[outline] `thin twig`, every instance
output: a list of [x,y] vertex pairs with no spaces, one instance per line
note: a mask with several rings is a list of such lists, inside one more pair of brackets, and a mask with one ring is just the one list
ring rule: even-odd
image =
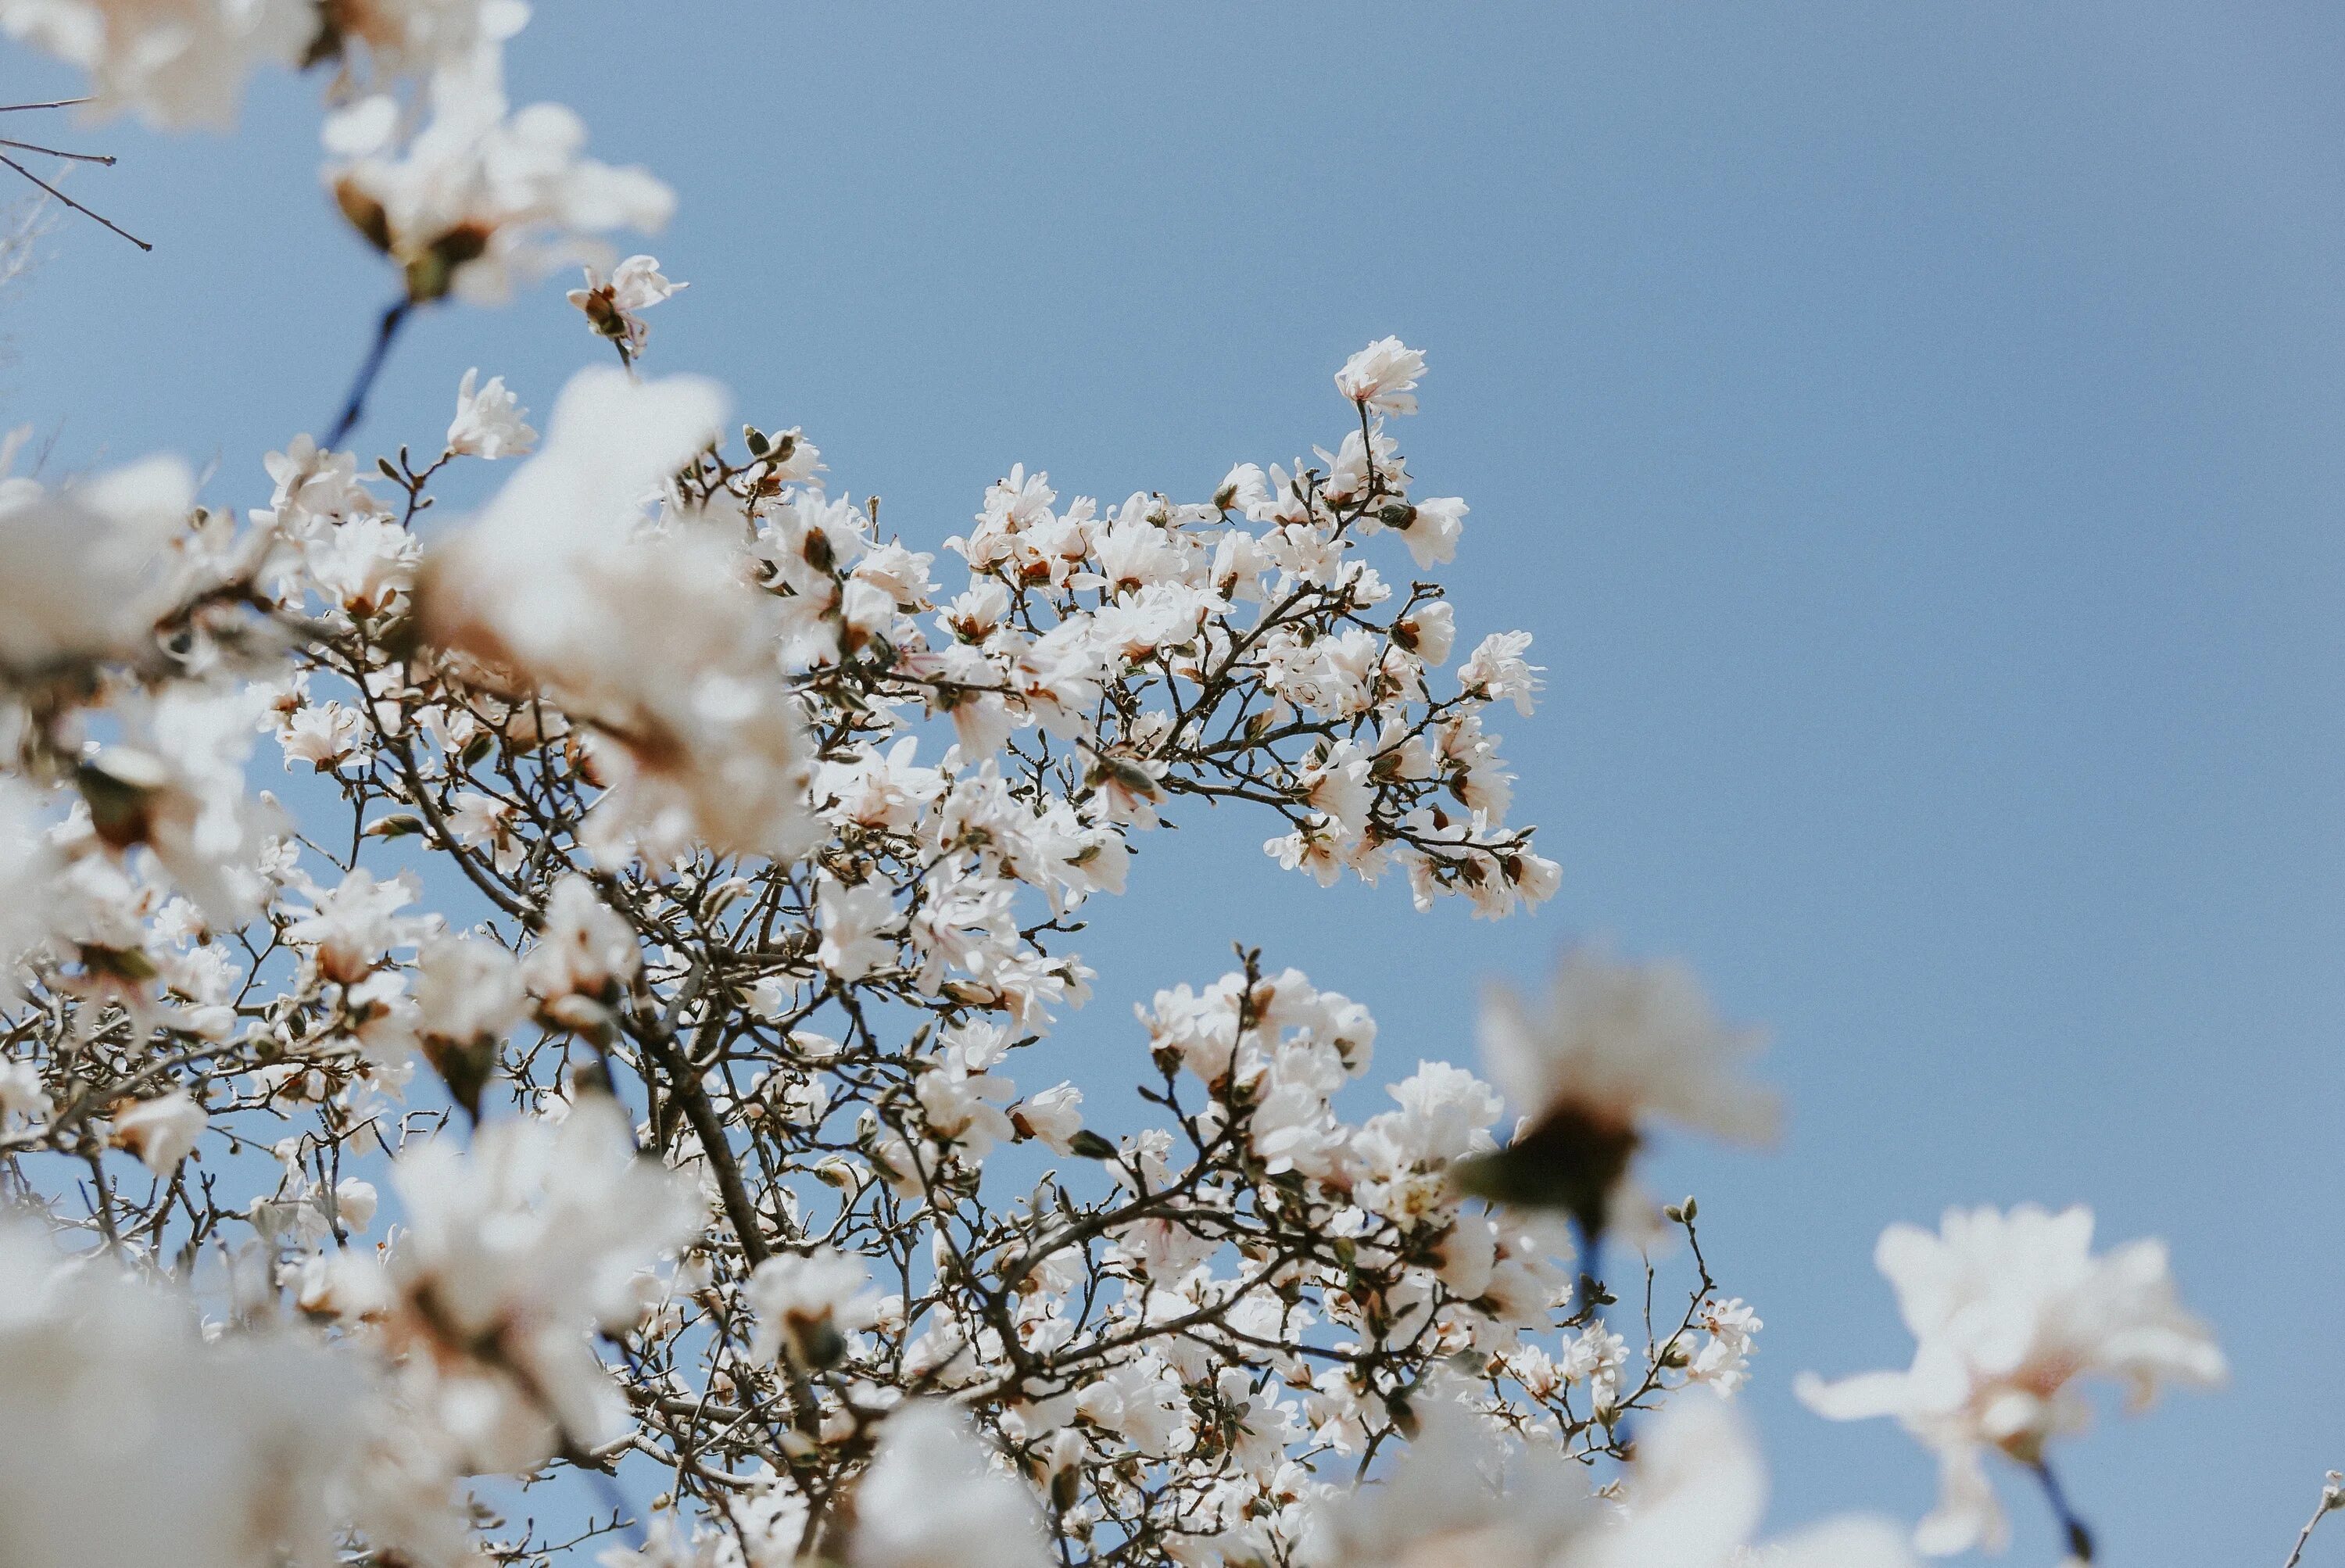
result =
[[2040,1483],[2048,1502],[2065,1534],[2069,1553],[2074,1561],[2088,1563],[2094,1560],[2094,1538],[2089,1529],[2074,1511],[2056,1476],[2046,1461],[2039,1457],[2029,1465]]
[[119,161],[112,155],[78,153],[11,138],[0,137],[0,145],[75,161],[94,163],[112,167]]
[[151,252],[154,247],[96,212],[87,208],[13,159],[0,154],[0,164],[12,169],[69,208],[81,213],[136,245],[144,251]]
[[2302,1528],[2282,1568],[2297,1568],[2308,1542],[2323,1517],[2345,1505],[2345,1472],[2331,1471],[2326,1474],[2319,1506]]
[[379,321],[376,337],[360,366],[344,406],[323,445],[329,450],[339,448],[363,416],[366,402],[398,332],[412,309],[412,301],[403,297],[385,311]]

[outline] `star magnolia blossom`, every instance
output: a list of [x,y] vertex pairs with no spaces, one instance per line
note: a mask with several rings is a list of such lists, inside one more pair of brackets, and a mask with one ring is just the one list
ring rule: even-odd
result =
[[452,454],[474,456],[491,460],[527,454],[537,439],[537,432],[525,423],[527,410],[520,406],[517,397],[505,387],[502,376],[492,377],[484,386],[477,384],[478,368],[466,371],[459,387],[457,412],[446,434],[446,450]]
[[12,37],[42,48],[88,73],[94,113],[106,114],[132,110],[158,129],[230,125],[245,80],[255,65],[294,65],[315,33],[315,9],[299,0],[7,0],[0,5],[0,26]]
[[1803,1402],[1837,1420],[1892,1415],[1940,1458],[1942,1491],[1938,1507],[1915,1531],[1916,1546],[1932,1555],[2004,1547],[2009,1530],[1982,1461],[1995,1450],[2023,1463],[2037,1463],[2051,1438],[2081,1430],[2090,1415],[2080,1380],[2101,1376],[2124,1383],[2136,1410],[2147,1406],[2163,1382],[2209,1388],[2224,1379],[2227,1363],[2209,1329],[2178,1305],[2163,1242],[2138,1240],[2096,1257],[2092,1252],[2093,1215],[2080,1205],[2057,1214],[2025,1205],[2011,1211],[1949,1209],[1936,1235],[1903,1223],[1883,1231],[1875,1264],[1893,1286],[1917,1350],[1909,1369],[1863,1374],[1830,1384],[1805,1374],[1796,1387]]
[[183,529],[194,498],[194,477],[179,459],[160,455],[55,492],[25,477],[0,478],[0,675],[21,681],[49,675],[68,675],[101,659],[124,657],[137,652],[171,601],[174,587],[170,545]]
[[1553,1453],[1501,1443],[1453,1395],[1434,1399],[1415,1442],[1382,1482],[1325,1501],[1304,1543],[1309,1568],[1736,1568],[1754,1560],[1782,1568],[1910,1568],[1912,1559],[1898,1531],[1884,1521],[1852,1516],[1810,1527],[1784,1540],[1754,1548],[1751,1537],[1763,1516],[1767,1488],[1763,1467],[1746,1432],[1727,1406],[1706,1399],[1675,1404],[1655,1422],[1609,1505],[1591,1493],[1586,1475]]
[[607,1097],[585,1097],[557,1125],[532,1118],[483,1127],[467,1155],[436,1142],[408,1151],[392,1171],[409,1226],[373,1276],[367,1262],[344,1255],[338,1299],[381,1321],[391,1346],[406,1355],[410,1396],[436,1405],[439,1424],[483,1469],[526,1470],[547,1457],[607,1443],[624,1433],[625,1403],[589,1346],[588,1332],[630,1326],[644,1308],[635,1282],[639,1272],[692,1233],[700,1209],[695,1195],[657,1166],[636,1160],[623,1114]]
[[328,185],[345,217],[367,241],[401,266],[409,300],[424,303],[453,293],[475,302],[501,302],[517,280],[542,275],[565,262],[594,261],[608,253],[594,236],[618,229],[656,231],[674,211],[674,193],[643,168],[612,167],[581,156],[587,132],[576,115],[561,105],[539,104],[511,111],[492,56],[435,73],[430,81],[431,118],[411,139],[401,139],[403,107],[391,96],[371,97],[335,113],[325,127]]
[[120,1564],[168,1562],[196,1568],[240,1568],[262,1561],[330,1561],[333,1494],[360,1441],[359,1379],[325,1349],[284,1333],[239,1335],[208,1342],[187,1299],[137,1283],[103,1258],[65,1258],[31,1226],[0,1225],[0,1505],[11,1562]]
[[990,1453],[961,1420],[943,1407],[924,1401],[910,1404],[890,1417],[881,1430],[880,1449],[857,1491],[855,1529],[848,1559],[850,1568],[1040,1568],[1050,1560],[1030,1492],[1016,1478],[997,1467]]
[[1728,1028],[1718,1020],[1691,970],[1680,962],[1631,964],[1584,947],[1565,952],[1538,1011],[1506,987],[1492,986],[1484,1002],[1480,1032],[1484,1061],[1524,1122],[1505,1158],[1485,1165],[1491,1196],[1563,1207],[1594,1235],[1623,1208],[1636,1216],[1650,1205],[1623,1202],[1632,1157],[1652,1122],[1668,1121],[1736,1140],[1757,1141],[1771,1135],[1778,1115],[1773,1094],[1740,1078],[1735,1069],[1761,1043],[1756,1033]]
[[643,354],[648,340],[648,328],[639,313],[689,286],[669,280],[660,272],[657,260],[647,255],[635,255],[620,263],[606,281],[591,265],[585,269],[586,287],[570,290],[566,299],[585,315],[591,330],[618,345],[623,361],[630,362]]

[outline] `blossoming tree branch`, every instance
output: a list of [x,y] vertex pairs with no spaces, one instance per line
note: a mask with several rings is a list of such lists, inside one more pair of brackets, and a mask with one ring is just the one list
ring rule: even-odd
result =
[[[386,260],[371,349],[336,422],[198,488],[176,457],[0,490],[0,1560],[32,1563],[719,1565],[1713,1568],[1747,1560],[1765,1482],[1734,1410],[1761,1319],[1710,1272],[1692,1199],[1658,1208],[1636,1175],[1658,1124],[1763,1141],[1776,1107],[1744,1074],[1756,1037],[1721,1021],[1687,968],[1573,951],[1540,996],[1491,993],[1477,1064],[1379,1064],[1370,1012],[1258,951],[1167,989],[1122,1029],[1092,1023],[1100,1073],[1137,1085],[1147,1125],[1097,1120],[1079,1082],[1038,1083],[1026,1053],[1090,995],[1073,917],[1093,897],[1137,896],[1133,841],[1201,805],[1255,812],[1280,866],[1505,918],[1550,897],[1560,872],[1514,822],[1496,717],[1528,718],[1540,684],[1524,632],[1463,633],[1436,574],[1462,545],[1466,503],[1421,492],[1397,442],[1426,357],[1387,338],[1342,365],[1310,457],[1235,464],[1210,495],[1070,499],[1022,467],[990,484],[963,532],[908,542],[831,489],[805,433],[732,422],[722,389],[685,374],[645,380],[646,312],[681,287],[600,236],[659,227],[674,199],[651,174],[589,160],[576,115],[505,101],[500,63],[529,18],[519,0],[0,0],[0,26],[86,73],[88,110],[170,127],[225,121],[255,68],[324,76],[327,204]],[[1944,1495],[1920,1524],[1842,1519],[1780,1543],[1768,1562],[1847,1568],[2001,1544],[2014,1481],[2089,1559],[2091,1501],[2062,1490],[2058,1451],[2086,1418],[2086,1382],[2214,1384],[2224,1360],[2149,1241],[2095,1253],[2090,1214],[2021,1207],[1891,1229],[1878,1253],[1917,1342],[1911,1369],[1799,1384],[1824,1417],[1893,1416],[1938,1457]],[[444,436],[370,429],[366,389],[415,311],[471,309],[567,267],[595,351],[536,429],[502,377],[466,374]],[[514,465],[476,516],[418,532],[452,464]],[[1337,1105],[1363,1080],[1385,1091],[1363,1118]]]

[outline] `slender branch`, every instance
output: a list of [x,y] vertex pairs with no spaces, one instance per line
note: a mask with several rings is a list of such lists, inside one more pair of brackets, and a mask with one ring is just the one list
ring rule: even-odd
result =
[[340,447],[364,415],[366,402],[399,332],[413,308],[412,300],[403,298],[386,309],[379,321],[376,336],[359,369],[344,407],[323,444],[329,450]]
[[109,167],[115,166],[118,160],[112,155],[92,154],[73,152],[15,139],[0,137],[0,145],[18,149],[58,158],[73,161],[93,163]]
[[92,209],[76,201],[50,182],[43,179],[21,164],[1,154],[0,164],[13,170],[70,209],[86,216],[136,245],[144,251],[151,252],[154,247]]
[[2323,1518],[2345,1505],[2345,1472],[2329,1471],[2325,1477],[2319,1505],[2302,1528],[2282,1568],[2297,1568],[2308,1542]]
[[2070,1557],[2076,1562],[2090,1563],[2094,1559],[2094,1538],[2089,1529],[2073,1509],[2048,1462],[2039,1456],[2028,1467],[2037,1478],[2048,1503],[2064,1532]]

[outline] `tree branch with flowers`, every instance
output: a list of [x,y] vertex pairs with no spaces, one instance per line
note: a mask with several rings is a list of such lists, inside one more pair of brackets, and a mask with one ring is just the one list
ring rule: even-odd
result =
[[[1421,493],[1392,423],[1415,412],[1426,355],[1387,337],[1340,367],[1330,447],[1284,464],[1238,462],[1209,497],[1065,498],[1023,467],[991,484],[962,533],[907,540],[832,490],[804,431],[732,423],[722,389],[686,374],[644,379],[647,311],[683,286],[594,237],[659,226],[674,199],[652,175],[592,162],[570,110],[508,106],[500,61],[527,16],[513,0],[0,0],[0,27],[86,70],[94,106],[169,127],[223,119],[256,66],[330,70],[326,181],[335,209],[390,264],[395,290],[340,417],[226,481],[250,506],[198,505],[192,473],[167,456],[61,484],[0,485],[0,1512],[25,1561],[853,1564],[1726,1564],[1748,1548],[1765,1501],[1756,1453],[1732,1412],[1761,1321],[1711,1275],[1692,1200],[1658,1207],[1635,1177],[1659,1125],[1763,1142],[1776,1106],[1742,1072],[1757,1036],[1720,1021],[1690,969],[1575,950],[1536,1002],[1494,991],[1483,1015],[1483,1077],[1446,1061],[1379,1075],[1369,1010],[1248,948],[1222,977],[1162,988],[1120,1047],[1145,1125],[1096,1121],[1097,1084],[1034,1084],[1028,1052],[1091,995],[1078,911],[1133,882],[1133,842],[1200,800],[1257,809],[1274,860],[1328,885],[1348,874],[1504,919],[1548,899],[1561,873],[1515,823],[1495,712],[1530,717],[1541,682],[1523,632],[1461,638],[1436,572],[1462,547],[1466,503]],[[1891,1229],[1878,1256],[1919,1343],[1912,1369],[1799,1386],[1824,1416],[1893,1415],[1941,1458],[1943,1499],[1909,1541],[1926,1553],[2001,1544],[1995,1457],[2040,1481],[2078,1558],[2092,1541],[2055,1480],[2051,1447],[2084,1421],[2083,1379],[2209,1385],[2224,1361],[2148,1241],[2094,1255],[2089,1214],[2021,1207]],[[538,432],[502,377],[467,373],[437,451],[407,433],[371,462],[353,447],[373,378],[415,311],[496,300],[558,265],[585,269],[571,300],[619,361],[580,371]],[[1785,1563],[1903,1564],[1907,1531],[1849,1519],[1779,1544]],[[453,464],[519,463],[478,515],[425,538],[417,526]],[[265,736],[299,781],[283,802],[249,777]],[[1366,1082],[1385,1099],[1356,1120],[1337,1102]]]

